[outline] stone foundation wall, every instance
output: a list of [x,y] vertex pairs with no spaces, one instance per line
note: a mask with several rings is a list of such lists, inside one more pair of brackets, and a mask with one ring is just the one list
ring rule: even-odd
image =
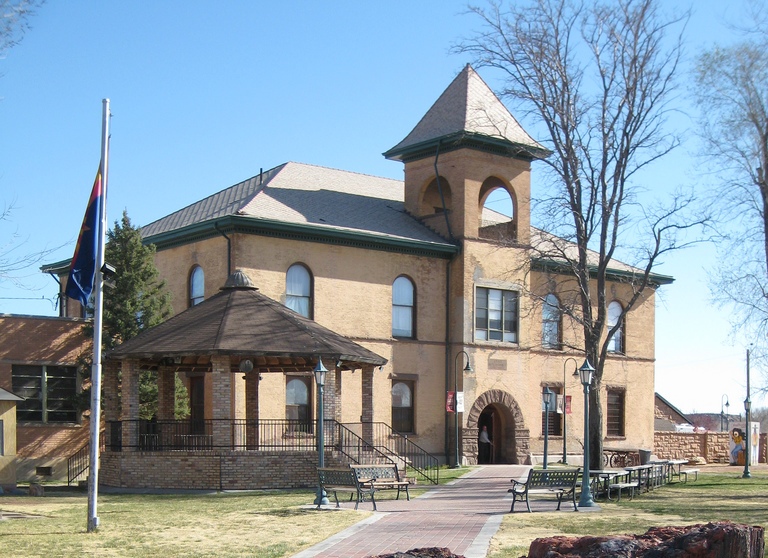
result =
[[[214,490],[309,488],[317,485],[317,452],[249,452],[237,451],[215,452],[106,452],[101,455],[100,485],[127,488]],[[344,466],[328,452],[326,456],[326,467]]]
[[[730,434],[725,432],[684,433],[678,432],[668,432],[656,431],[654,438],[654,454],[661,459],[688,459],[696,457],[704,457],[708,463],[729,463],[729,452]],[[766,440],[768,434],[764,433],[760,435],[759,456],[759,462],[766,463]]]

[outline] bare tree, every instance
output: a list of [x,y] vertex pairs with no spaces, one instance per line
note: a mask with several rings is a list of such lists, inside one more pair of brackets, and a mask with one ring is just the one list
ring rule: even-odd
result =
[[[553,153],[544,161],[548,167],[546,193],[537,202],[541,218],[551,234],[534,235],[531,248],[534,264],[550,272],[550,280],[558,282],[562,311],[580,325],[584,341],[583,351],[596,370],[590,398],[590,465],[602,466],[603,417],[600,390],[604,368],[615,333],[619,332],[625,317],[657,284],[654,270],[663,255],[688,244],[683,233],[704,221],[691,215],[692,195],[673,194],[668,203],[641,204],[637,173],[678,146],[678,139],[665,131],[686,17],[662,18],[655,0],[626,0],[586,3],[576,0],[533,0],[505,7],[492,0],[487,8],[470,8],[483,22],[483,30],[461,44],[458,50],[475,55],[477,65],[495,68],[503,72],[505,86],[501,93],[546,131],[543,142]],[[607,311],[612,295],[609,289],[620,281],[630,293],[617,320],[609,320]],[[632,259],[632,266],[617,263],[618,251]]]
[[721,227],[721,256],[712,289],[715,298],[735,307],[734,324],[753,343],[756,356],[765,358],[766,347],[764,341],[768,332],[768,180],[768,43],[768,28],[763,17],[763,30],[742,30],[749,37],[740,43],[727,47],[716,47],[699,55],[695,73],[695,99],[700,109],[700,136],[703,141],[703,159],[717,180],[712,206],[717,208]]
[[35,9],[44,3],[44,0],[0,0],[0,57],[3,57],[8,50],[20,42],[25,32],[29,27],[28,19],[34,14]]

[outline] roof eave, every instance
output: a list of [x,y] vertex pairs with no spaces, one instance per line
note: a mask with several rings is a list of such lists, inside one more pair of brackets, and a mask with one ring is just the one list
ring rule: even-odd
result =
[[543,159],[551,155],[550,151],[542,147],[516,143],[506,139],[468,131],[458,132],[427,140],[400,148],[396,146],[383,153],[384,157],[391,160],[397,160],[405,162],[433,156],[439,147],[441,152],[452,151],[461,148],[466,148],[489,152],[509,157],[513,157],[531,161],[537,159]]
[[[542,258],[535,258],[531,260],[532,269],[540,271],[553,271],[558,273],[573,274],[570,265],[566,262]],[[617,269],[606,269],[606,276],[608,279],[621,282],[625,282],[629,279],[636,279],[642,275],[641,269],[635,272]],[[674,282],[674,278],[666,275],[651,273],[648,277],[650,283],[654,287],[670,284]],[[597,266],[587,266],[591,277],[597,276]]]
[[158,250],[161,250],[195,241],[218,236],[222,233],[237,232],[298,239],[316,242],[351,245],[389,251],[395,251],[424,254],[444,258],[450,258],[458,251],[458,247],[449,243],[440,243],[384,236],[361,232],[345,230],[300,223],[288,223],[281,221],[245,216],[235,216],[231,215],[191,225],[167,232],[145,237],[144,244],[154,244]]

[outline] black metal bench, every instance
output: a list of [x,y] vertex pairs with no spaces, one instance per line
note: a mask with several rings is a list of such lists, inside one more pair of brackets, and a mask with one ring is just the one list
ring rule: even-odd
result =
[[367,486],[360,483],[355,473],[352,469],[332,468],[318,468],[319,484],[326,494],[333,492],[336,503],[336,507],[340,507],[337,492],[346,492],[350,493],[350,502],[353,496],[356,497],[355,511],[357,509],[360,502],[370,499],[373,505],[374,512],[376,510],[375,493],[377,489],[372,486]]
[[560,510],[561,503],[564,497],[568,497],[572,500],[574,511],[578,511],[575,498],[576,488],[579,470],[561,469],[531,469],[526,480],[520,481],[512,478],[513,487],[507,491],[513,494],[513,500],[510,511],[514,512],[515,502],[520,501],[525,501],[528,511],[531,512],[529,501],[529,494],[553,494],[557,496],[558,503],[557,510]]
[[397,465],[362,464],[349,466],[354,472],[360,485],[373,487],[377,490],[396,489],[397,493],[396,499],[399,499],[400,494],[404,489],[408,501],[410,500],[409,489],[410,480],[405,479],[401,479]]

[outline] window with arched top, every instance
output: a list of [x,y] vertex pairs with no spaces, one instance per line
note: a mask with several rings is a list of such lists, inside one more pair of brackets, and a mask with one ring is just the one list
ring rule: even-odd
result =
[[408,278],[404,276],[400,276],[393,282],[392,291],[392,337],[415,338],[415,287],[412,281]]
[[202,303],[204,299],[204,272],[202,267],[195,265],[191,272],[189,279],[189,307]]
[[445,177],[434,178],[428,185],[423,192],[420,211],[422,215],[437,214],[452,210],[452,197],[450,185]]
[[609,331],[618,324],[620,325],[609,339],[607,349],[609,352],[620,353],[625,353],[625,324],[622,316],[623,312],[623,307],[618,301],[613,301],[608,305],[607,312],[607,330]]
[[550,293],[545,297],[542,308],[542,347],[550,349],[560,349],[562,345],[561,327],[562,315],[559,301],[556,295]]
[[312,288],[312,277],[308,268],[302,264],[294,264],[288,270],[286,274],[286,296],[285,305],[292,310],[305,317],[312,318],[313,311]]
[[414,382],[406,380],[394,380],[392,386],[392,429],[398,432],[405,433],[409,433],[414,432]]
[[290,421],[289,426],[289,430],[306,432],[311,431],[310,424],[311,415],[310,402],[310,396],[311,390],[309,377],[294,377],[288,376],[286,379],[286,397],[285,401],[286,415],[286,419]]

